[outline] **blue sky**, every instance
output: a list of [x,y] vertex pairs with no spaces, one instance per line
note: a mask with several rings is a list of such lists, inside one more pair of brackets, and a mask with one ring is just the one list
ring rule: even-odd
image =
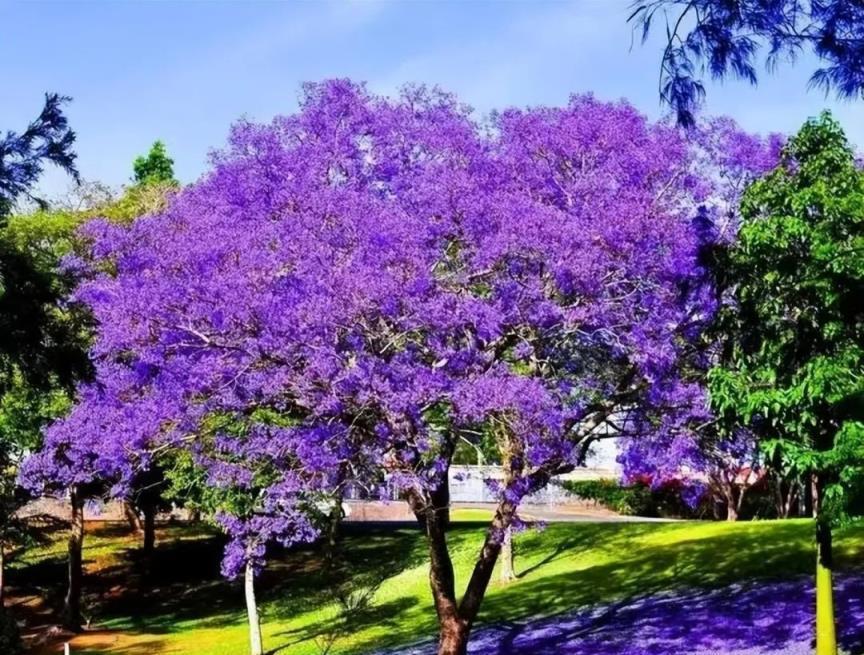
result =
[[[591,91],[603,99],[626,98],[652,118],[662,114],[657,97],[659,42],[631,48],[631,33],[626,21],[630,0],[511,1],[484,2],[479,0],[442,2],[350,0],[335,2],[18,2],[0,0],[0,59],[3,63],[0,91],[0,129],[20,129],[38,111],[43,92],[53,90],[75,97],[67,114],[79,135],[79,166],[84,177],[116,185],[129,181],[132,159],[159,137],[167,143],[181,181],[192,181],[206,169],[207,152],[223,145],[230,123],[242,116],[264,121],[295,109],[300,82],[345,76],[365,81],[374,92],[392,93],[407,81],[437,84],[457,94],[481,114],[509,105],[564,104],[571,93]],[[837,102],[805,87],[815,62],[804,57],[794,68],[784,67],[774,76],[763,75],[757,88],[736,81],[709,87],[707,112],[731,115],[752,132],[793,131],[809,116],[828,106],[843,123],[853,141],[864,148],[864,103]],[[47,194],[60,194],[68,182],[54,172],[42,182]]]

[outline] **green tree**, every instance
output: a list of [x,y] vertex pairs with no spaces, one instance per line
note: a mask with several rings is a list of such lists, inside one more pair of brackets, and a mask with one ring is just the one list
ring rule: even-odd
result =
[[162,141],[156,140],[146,156],[139,156],[133,161],[134,181],[138,184],[165,183],[176,185],[173,168],[174,160],[168,156],[166,148]]
[[75,381],[88,374],[89,366],[85,350],[88,319],[78,308],[63,302],[71,287],[71,277],[58,270],[57,263],[62,255],[68,252],[76,223],[73,216],[40,211],[24,217],[11,216],[0,230],[0,396],[0,595],[2,597],[4,554],[10,547],[28,542],[29,536],[26,523],[18,518],[17,511],[26,497],[15,488],[17,465],[25,454],[38,445],[41,426],[60,415],[69,406]]
[[[76,196],[83,192],[84,202],[64,203],[76,209],[42,210],[8,217],[0,229],[0,596],[2,592],[3,549],[28,541],[27,524],[16,519],[16,513],[26,498],[15,486],[17,466],[24,454],[38,447],[44,425],[63,414],[70,406],[76,382],[90,374],[87,353],[91,331],[91,318],[80,306],[66,301],[75,283],[74,276],[62,269],[60,262],[65,256],[74,253],[82,245],[78,229],[95,215],[125,223],[164,207],[173,187],[166,184],[131,186],[118,198],[104,192],[89,193],[84,185],[76,188]],[[74,547],[70,547],[70,580],[80,580],[79,555],[83,538],[83,525],[73,526]],[[67,611],[67,622],[73,629],[80,620],[77,610]],[[69,584],[74,593],[68,594],[72,607],[78,606],[76,586]],[[152,528],[146,536],[152,546]],[[144,494],[144,501],[150,501],[152,494]],[[85,198],[97,197],[95,204]]]
[[861,473],[864,456],[864,426],[860,410],[864,381],[864,176],[839,124],[826,112],[820,118],[810,120],[787,145],[781,165],[748,188],[741,205],[742,223],[738,242],[727,252],[726,272],[732,283],[730,303],[723,320],[729,338],[723,363],[709,374],[712,404],[729,422],[748,425],[758,434],[769,457],[778,459],[789,469],[806,473],[812,483],[817,531],[817,654],[836,654],[831,579],[831,530],[845,513],[847,494]]

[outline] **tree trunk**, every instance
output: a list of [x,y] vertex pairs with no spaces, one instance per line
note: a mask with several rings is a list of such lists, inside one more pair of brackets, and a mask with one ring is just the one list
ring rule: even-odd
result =
[[338,557],[338,542],[339,530],[344,514],[342,504],[343,497],[342,493],[338,493],[334,497],[332,506],[327,519],[327,541],[324,555],[326,567],[329,572],[333,573]]
[[250,655],[263,655],[263,643],[261,631],[260,621],[255,594],[254,583],[254,567],[251,562],[247,562],[245,569],[244,580],[244,589],[249,629],[250,649]]
[[837,655],[836,623],[834,609],[832,572],[833,568],[833,557],[831,525],[826,517],[822,516],[821,507],[822,491],[818,478],[814,474],[812,483],[813,505],[816,516],[817,563],[816,582],[816,655]]
[[[449,471],[444,470],[439,486],[428,492],[412,491],[407,496],[408,502],[426,533],[430,559],[429,580],[439,625],[438,655],[465,655],[472,626],[477,616],[500,553],[506,532],[511,525],[517,507],[509,500],[501,500],[486,536],[461,602],[456,601],[454,568],[447,545],[446,530],[449,519],[449,487],[447,483]],[[551,473],[542,470],[521,481],[528,482],[531,488],[540,488],[549,481]]]
[[143,526],[140,518],[132,503],[127,500],[121,502],[124,516],[129,524],[130,528],[135,534],[143,534]]
[[738,512],[736,506],[731,502],[727,502],[727,514],[726,521],[734,522],[738,520]]
[[5,553],[2,541],[0,539],[0,612],[2,612],[4,607],[5,597]]
[[726,521],[737,521],[739,515],[738,513],[739,503],[736,497],[734,484],[728,478],[725,472],[723,472],[720,484],[725,500],[727,512],[726,517]]
[[63,623],[66,628],[77,633],[81,628],[82,556],[84,536],[84,502],[77,488],[73,487],[70,494],[71,510],[72,510],[68,543],[68,582],[67,593],[64,601],[63,618]]
[[144,532],[143,539],[143,550],[145,557],[150,558],[154,552],[156,536],[155,535],[155,525],[156,509],[155,505],[151,503],[143,504],[142,511],[144,518],[144,523],[143,528]]
[[466,623],[457,617],[453,617],[441,622],[440,627],[439,643],[437,655],[466,655],[470,628]]
[[505,530],[504,533],[500,558],[501,559],[500,574],[500,580],[504,583],[508,583],[516,579],[514,563],[514,554],[513,543],[512,526],[508,526]]

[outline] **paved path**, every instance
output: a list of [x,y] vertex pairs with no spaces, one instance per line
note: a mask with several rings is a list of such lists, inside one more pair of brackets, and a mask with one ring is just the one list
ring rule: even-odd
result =
[[[520,505],[519,514],[523,519],[550,523],[557,522],[666,522],[674,520],[621,515],[600,506],[595,506],[585,503],[568,504]],[[347,521],[352,522],[377,523],[399,523],[416,524],[416,519],[404,501],[350,501],[345,504]],[[452,509],[472,509],[488,511],[491,515],[498,506],[494,503],[467,503],[459,502],[452,505]]]
[[[673,594],[657,594],[542,619],[513,621],[477,628],[468,653],[476,655],[812,655],[814,592],[809,577],[790,581],[732,586],[712,591],[698,590]],[[864,574],[839,575],[836,586],[836,602],[841,650],[852,655],[864,654]],[[435,655],[432,641],[376,655]]]
[[655,518],[623,515],[601,508],[574,507],[565,505],[522,505],[519,510],[519,514],[523,519],[550,523],[557,522],[612,522],[617,523],[628,522],[672,522],[677,519]]

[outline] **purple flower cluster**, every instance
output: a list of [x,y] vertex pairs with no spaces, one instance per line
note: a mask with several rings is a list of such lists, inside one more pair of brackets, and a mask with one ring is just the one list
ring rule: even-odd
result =
[[376,486],[385,479],[403,490],[429,487],[446,472],[454,434],[495,421],[519,447],[501,496],[514,503],[581,459],[584,443],[610,424],[617,430],[676,422],[695,409],[693,388],[679,381],[679,360],[695,323],[714,311],[707,295],[681,294],[688,281],[700,279],[695,213],[725,216],[745,165],[721,144],[731,144],[759,160],[772,144],[740,134],[730,123],[707,127],[693,139],[663,124],[652,124],[630,106],[576,95],[566,107],[503,111],[489,124],[478,124],[452,96],[424,88],[408,88],[396,99],[377,98],[355,83],[339,80],[305,86],[300,111],[265,125],[239,122],[206,177],[176,195],[167,209],[123,227],[96,220],[85,227],[91,256],[68,264],[86,276],[74,298],[89,305],[98,325],[92,356],[98,373],[95,383],[82,387],[73,412],[47,430],[44,450],[27,462],[23,477],[31,487],[67,486],[96,478],[109,480],[120,495],[159,452],[189,450],[214,484],[247,491],[255,498],[249,511],[222,516],[223,525],[234,539],[226,557],[225,572],[234,575],[247,557],[259,562],[266,542],[310,540],[316,532],[303,508],[350,480]]

